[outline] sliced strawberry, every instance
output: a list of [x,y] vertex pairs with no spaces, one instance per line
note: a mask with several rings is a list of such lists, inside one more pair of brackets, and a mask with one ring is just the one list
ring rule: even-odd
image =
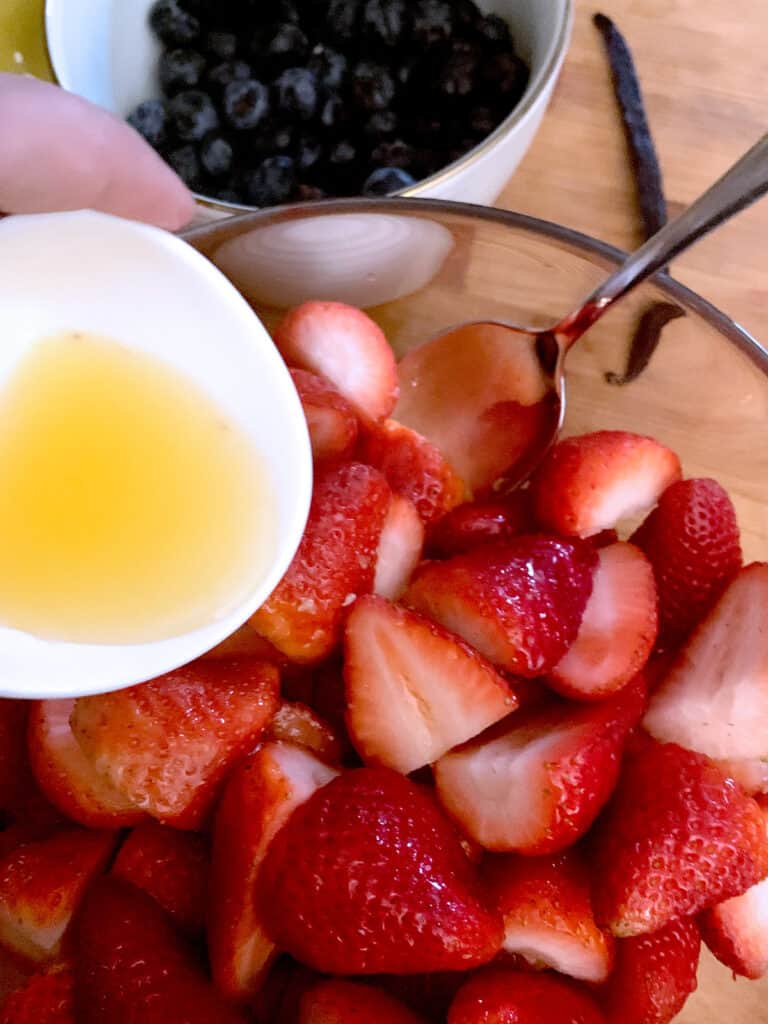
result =
[[94,883],[85,899],[78,924],[79,955],[76,962],[76,999],[77,1021],[84,1024],[243,1024],[243,1018],[220,997],[206,977],[185,942],[175,930],[168,916],[151,897],[124,881],[108,877]]
[[256,659],[238,658],[193,663],[143,684],[112,693],[77,699],[72,716],[72,728],[78,742],[97,773],[135,805],[160,820],[179,828],[196,829],[204,822],[230,767],[252,747],[278,707],[278,673],[274,667]]
[[755,758],[753,759],[724,759],[715,761],[723,774],[733,779],[750,795],[755,796],[768,794],[768,758]]
[[593,846],[595,916],[620,938],[656,931],[678,917],[689,916],[743,892],[768,874],[768,838],[760,807],[705,757],[677,746],[649,743],[626,759],[614,798],[598,824]]
[[441,758],[435,765],[436,790],[443,805],[473,839],[489,850],[519,852],[529,855],[555,853],[572,844],[587,831],[612,792],[618,774],[621,754],[628,732],[637,722],[644,706],[641,683],[630,686],[614,698],[592,706],[575,707],[552,701],[549,705],[516,714],[477,739]]
[[48,973],[39,973],[32,975],[24,986],[11,993],[0,1009],[0,1024],[76,1024],[74,1005],[74,975],[69,969]]
[[274,336],[275,343],[288,364],[312,371],[328,379],[347,400],[364,422],[372,423],[383,419],[391,413],[398,396],[397,369],[393,353],[381,329],[360,309],[337,302],[309,301],[289,311],[279,325]]
[[495,966],[472,976],[459,991],[448,1013],[447,1024],[605,1024],[605,1019],[595,1003],[587,994],[571,982],[552,974],[537,974],[521,972]]
[[182,930],[193,936],[201,935],[205,926],[210,857],[206,841],[202,836],[177,830],[151,821],[134,829],[123,844],[112,868],[113,875],[133,884],[153,897]]
[[71,731],[70,718],[76,702],[72,699],[36,701],[30,708],[28,727],[29,759],[39,787],[49,800],[69,818],[78,823],[90,828],[115,828],[130,827],[142,821],[146,816],[127,798],[100,776],[86,757]]
[[552,411],[545,402],[546,386],[534,352],[528,344],[517,346],[511,341],[507,329],[486,325],[469,324],[438,339],[418,346],[406,355],[399,364],[400,395],[393,417],[428,438],[446,457],[474,494],[486,490],[513,465],[517,463]]
[[424,541],[424,527],[416,508],[410,500],[398,494],[393,494],[387,511],[378,545],[373,589],[376,594],[392,600],[398,599],[405,590],[412,574],[421,558]]
[[296,810],[269,847],[257,884],[257,905],[275,944],[306,964],[325,973],[367,974],[406,973],[469,969],[491,960],[501,947],[502,929],[500,916],[483,903],[477,878],[450,823],[444,819],[428,794],[405,777],[385,768],[360,768],[333,779]]
[[518,703],[507,681],[483,657],[456,636],[418,614],[396,606],[377,596],[359,598],[349,615],[345,639],[345,669],[348,731],[354,745],[365,762],[384,765],[407,774],[436,760],[453,747],[468,740],[516,709]]
[[361,447],[361,458],[382,472],[393,491],[412,501],[425,525],[433,523],[467,498],[466,485],[438,449],[417,432],[393,420],[387,420],[365,434]]
[[452,509],[433,525],[429,533],[427,549],[431,557],[448,558],[465,553],[487,543],[506,540],[530,531],[532,525],[527,491],[515,491],[507,497],[481,501],[466,502]]
[[246,998],[252,995],[264,980],[264,974],[276,950],[265,931],[254,901],[255,884],[269,845],[295,809],[337,774],[305,750],[282,743],[267,743],[232,773],[217,811],[214,829],[213,859],[209,905],[208,942],[213,975],[218,987],[230,998]]
[[652,650],[657,635],[657,604],[654,577],[650,564],[640,550],[627,543],[616,543],[599,550],[592,591],[586,606],[576,639],[563,658],[548,675],[548,682],[559,692],[574,699],[589,700],[601,699],[618,691],[642,669]]
[[62,938],[89,882],[103,870],[117,842],[117,833],[68,829],[48,838],[17,847],[0,862],[0,942],[7,948],[35,961],[51,960],[59,954]]
[[559,662],[576,637],[592,586],[593,569],[598,557],[591,545],[551,538],[524,536],[511,541],[491,544],[443,562],[426,563],[417,571],[404,597],[406,604],[461,636],[494,663],[515,674],[533,677],[546,672]]
[[741,566],[742,558],[739,530],[734,507],[727,493],[716,481],[708,479],[689,479],[672,484],[662,495],[658,505],[632,537],[632,541],[645,552],[653,567],[658,587],[660,634],[664,643],[675,643],[683,639],[711,608]]
[[697,972],[701,942],[699,930],[694,920],[684,918],[674,921],[652,934],[617,940],[615,967],[606,985],[601,988],[597,997],[610,1024],[668,1024],[682,1009],[689,996],[697,988]]
[[269,740],[291,744],[305,749],[327,764],[336,766],[340,764],[343,756],[343,741],[331,725],[318,716],[312,708],[303,703],[283,701],[270,724],[266,735]]
[[681,650],[664,680],[654,694],[644,721],[645,728],[661,742],[673,742],[720,760],[768,758],[768,628],[768,563],[754,563],[741,571]]
[[282,668],[290,664],[287,658],[252,626],[250,622],[246,622],[227,638],[201,656],[201,660],[215,660],[221,658],[246,657],[253,657]]
[[309,432],[313,457],[317,461],[348,458],[354,449],[359,429],[358,419],[352,406],[329,380],[307,370],[291,369],[291,376],[301,401]]
[[621,521],[645,511],[657,503],[664,490],[680,478],[680,460],[671,450],[651,438],[621,431],[602,431],[561,440],[547,455],[531,481],[531,489],[536,517],[543,528],[567,536],[586,537],[614,527]]
[[379,989],[364,984],[336,979],[331,979],[319,983],[302,996],[299,1024],[386,1024],[422,1024],[421,1018],[397,1000]]
[[390,489],[382,475],[374,468],[357,463],[348,463],[318,472],[305,533],[293,562],[280,583],[251,619],[253,626],[281,651],[295,661],[306,663],[317,662],[329,656],[340,641],[345,611],[358,595],[372,592],[378,546],[391,495]]
[[554,857],[536,858],[509,855],[490,858],[482,869],[487,889],[503,916],[505,929],[504,948],[507,953],[519,955],[536,968],[550,967],[578,979],[600,983],[608,977],[613,964],[613,938],[596,926],[591,903],[589,874],[579,852],[570,850]]

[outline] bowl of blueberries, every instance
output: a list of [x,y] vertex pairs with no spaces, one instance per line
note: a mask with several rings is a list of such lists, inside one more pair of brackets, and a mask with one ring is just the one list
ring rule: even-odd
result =
[[328,197],[405,195],[490,203],[495,199],[531,144],[552,93],[569,43],[573,0],[333,0],[130,0],[47,0],[46,33],[53,67],[60,85],[125,117],[177,172],[210,211],[228,213]]

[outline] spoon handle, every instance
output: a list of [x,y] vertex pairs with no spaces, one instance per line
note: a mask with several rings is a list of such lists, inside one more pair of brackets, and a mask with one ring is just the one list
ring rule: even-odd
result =
[[562,321],[553,331],[568,348],[619,299],[638,284],[673,260],[678,255],[715,228],[762,197],[768,190],[768,134],[766,134],[733,166],[680,216],[666,225],[630,256],[621,267],[596,289],[584,302],[581,307]]

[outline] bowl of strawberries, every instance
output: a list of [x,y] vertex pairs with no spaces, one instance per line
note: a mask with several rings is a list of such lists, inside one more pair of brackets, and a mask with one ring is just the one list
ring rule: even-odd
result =
[[[768,963],[768,453],[761,443],[768,406],[768,352],[723,314],[662,274],[595,325],[571,356],[567,417],[562,436],[523,488],[498,488],[498,465],[524,441],[530,407],[504,399],[509,382],[505,356],[467,328],[432,389],[404,393],[420,366],[420,344],[457,323],[493,318],[543,325],[554,322],[622,258],[619,252],[568,230],[501,211],[419,200],[353,201],[267,211],[192,230],[186,238],[230,276],[274,335],[302,402],[313,446],[315,487],[306,532],[288,573],[246,626],[194,663],[123,691],[70,700],[0,701],[0,960],[2,1024],[354,1024],[702,1024],[725,1016],[738,1023],[763,1019]],[[664,331],[636,330],[663,306]]]

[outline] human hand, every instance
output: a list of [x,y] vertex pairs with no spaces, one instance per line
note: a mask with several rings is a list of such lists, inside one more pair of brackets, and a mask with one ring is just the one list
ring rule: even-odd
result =
[[0,72],[0,211],[7,213],[32,213],[90,208],[177,231],[194,217],[194,199],[186,186],[132,127],[112,114],[56,86],[28,77]]

